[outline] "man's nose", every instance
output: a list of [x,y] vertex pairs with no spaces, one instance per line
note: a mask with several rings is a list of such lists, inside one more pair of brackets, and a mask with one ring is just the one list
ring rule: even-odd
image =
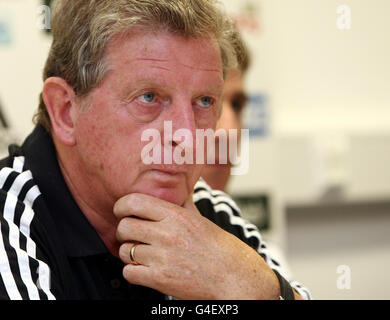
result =
[[168,144],[174,147],[180,144],[181,147],[185,148],[194,149],[194,139],[196,135],[196,120],[191,102],[179,101],[176,103],[171,105],[166,112],[164,118],[164,144]]
[[171,142],[172,146],[176,146],[179,144],[184,147],[193,149],[193,141],[196,134],[196,120],[193,109],[192,104],[187,102],[182,102],[171,106],[172,108],[165,121],[171,121],[172,125],[172,131]]

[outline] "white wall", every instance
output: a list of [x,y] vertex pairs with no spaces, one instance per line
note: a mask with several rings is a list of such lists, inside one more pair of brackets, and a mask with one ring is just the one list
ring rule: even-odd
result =
[[[356,165],[349,161],[349,152],[354,153],[356,144],[354,137],[358,136],[362,139],[375,136],[382,140],[390,134],[390,54],[390,39],[386,33],[390,28],[390,20],[386,18],[390,9],[390,2],[386,0],[323,1],[319,0],[263,0],[259,1],[251,0],[242,1],[224,0],[225,6],[234,17],[248,17],[247,8],[250,3],[256,8],[254,12],[260,27],[254,31],[244,26],[242,30],[252,55],[252,66],[247,78],[247,87],[250,93],[264,92],[269,98],[270,124],[272,139],[279,139],[290,144],[291,153],[283,152],[283,157],[280,161],[291,158],[294,165],[313,176],[305,187],[311,187],[305,191],[295,186],[300,183],[299,179],[282,178],[282,188],[286,197],[295,198],[297,192],[309,199],[322,190],[313,190],[316,186],[321,189],[330,180],[344,180],[348,172],[355,170]],[[338,30],[337,25],[337,9],[342,3],[350,6],[352,22],[350,30]],[[262,179],[267,186],[267,181],[274,180],[272,176],[256,179],[257,187],[263,188]],[[252,184],[251,177],[258,176],[255,166],[248,175],[247,184]],[[361,163],[361,167],[375,167],[366,156]],[[238,183],[233,183],[232,190],[240,189],[244,181],[241,177]],[[375,148],[365,150],[362,146],[360,152],[375,152]],[[372,181],[358,181],[357,183],[377,183],[373,178]],[[387,183],[385,195],[390,195],[390,187]],[[290,169],[287,162],[281,168]],[[295,149],[306,150],[306,155]],[[373,185],[367,189],[377,188]],[[291,185],[288,189],[285,185]]]
[[[272,96],[272,126],[274,133],[309,133],[325,131],[335,131],[390,130],[390,64],[388,60],[390,55],[390,41],[388,35],[390,24],[388,17],[390,2],[386,0],[347,0],[343,1],[333,0],[294,0],[290,1],[280,0],[240,1],[224,0],[229,11],[237,16],[237,12],[244,13],[248,2],[258,7],[257,13],[261,30],[254,32],[244,28],[244,33],[254,57],[254,62],[247,86],[252,90],[264,90]],[[351,7],[352,24],[350,30],[338,30],[336,23],[338,18],[337,7],[345,4]]]
[[[348,207],[342,206],[303,207],[289,208],[288,213],[288,260],[296,278],[307,286],[315,299],[390,299],[388,288],[390,284],[388,273],[390,266],[390,238],[388,230],[390,223],[390,200],[389,203],[352,205]],[[347,284],[342,277],[346,275],[345,272],[338,273],[340,266],[348,266],[350,273],[350,287],[343,288],[336,284]]]
[[[251,192],[272,189],[277,195],[282,208],[296,207],[295,214],[286,216],[287,238],[286,245],[290,266],[297,279],[307,285],[316,299],[390,299],[390,294],[382,288],[390,286],[390,277],[385,276],[390,264],[388,250],[390,246],[390,237],[387,232],[389,207],[384,207],[380,216],[368,208],[359,215],[352,215],[348,205],[358,202],[390,200],[389,160],[390,156],[390,61],[390,39],[387,34],[390,29],[390,2],[386,0],[341,0],[273,0],[245,1],[223,0],[229,11],[236,17],[247,15],[248,3],[258,8],[256,15],[262,29],[254,31],[244,25],[243,31],[250,48],[254,62],[247,79],[247,87],[250,92],[264,92],[269,96],[271,115],[271,136],[253,141],[250,150],[257,159],[251,163],[249,172],[246,176],[234,177],[231,186],[232,193]],[[335,186],[341,192],[337,201],[342,209],[337,215],[331,207],[318,213],[316,209],[299,216],[302,209],[314,204],[319,208],[323,207],[322,197]],[[350,265],[352,272],[352,290],[339,290],[336,286],[336,267],[343,264]],[[349,5],[352,11],[351,30],[339,30],[336,25],[338,5]],[[281,210],[277,215],[283,216],[285,212]]]
[[38,105],[38,97],[42,87],[42,72],[44,64],[50,45],[50,38],[42,30],[38,29],[37,24],[39,16],[37,12],[38,5],[40,5],[42,1],[34,0],[0,0],[0,15],[7,17],[10,23],[13,36],[12,43],[8,46],[0,46],[0,98],[5,109],[6,116],[19,138],[26,136],[32,129],[32,117]]
[[[390,51],[390,41],[388,34],[390,23],[388,16],[390,9],[390,2],[386,0],[367,1],[363,0],[344,1],[330,0],[296,0],[292,1],[270,0],[274,3],[276,17],[274,30],[276,39],[275,54],[275,80],[273,89],[276,132],[317,132],[321,130],[339,131],[390,130],[390,65],[389,61]],[[342,31],[336,28],[336,8],[342,4],[348,4],[352,11],[352,24],[350,30]]]

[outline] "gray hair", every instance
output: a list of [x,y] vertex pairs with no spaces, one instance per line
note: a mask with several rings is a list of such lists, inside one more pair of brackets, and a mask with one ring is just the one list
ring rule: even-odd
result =
[[[53,42],[45,66],[43,74],[43,80],[52,77],[61,77],[71,86],[79,97],[87,94],[103,80],[107,70],[107,66],[105,62],[105,50],[110,40],[116,35],[127,32],[134,27],[143,27],[153,31],[163,30],[187,37],[199,37],[210,36],[215,37],[220,47],[223,70],[237,66],[236,51],[232,42],[234,35],[234,25],[221,8],[217,0],[79,0],[56,0],[52,16],[52,24]],[[39,107],[34,119],[35,124],[43,125],[49,132],[51,128],[51,123],[41,94]]]

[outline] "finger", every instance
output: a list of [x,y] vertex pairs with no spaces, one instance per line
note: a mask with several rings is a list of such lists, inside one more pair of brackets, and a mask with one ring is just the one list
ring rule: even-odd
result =
[[173,211],[177,211],[180,210],[180,207],[176,205],[160,199],[148,195],[133,193],[135,194],[130,194],[123,197],[116,202],[114,206],[113,211],[117,218],[121,219],[124,217],[132,216],[136,216],[140,218],[155,221],[160,221],[162,220]]
[[126,264],[133,264],[130,258],[130,252],[133,247],[136,246],[133,252],[133,256],[135,260],[138,264],[143,266],[150,267],[151,263],[156,262],[155,254],[155,250],[149,245],[145,244],[131,243],[127,242],[127,243],[122,244],[119,250],[119,256],[122,261]]
[[124,267],[123,272],[123,277],[130,283],[135,285],[139,285],[151,288],[152,286],[151,274],[152,274],[151,268],[141,265],[133,265],[129,264]]
[[118,224],[117,228],[116,235],[117,240],[121,243],[123,242],[134,241],[150,244],[155,241],[159,231],[155,226],[156,222],[138,219],[139,218],[127,217],[121,220]]

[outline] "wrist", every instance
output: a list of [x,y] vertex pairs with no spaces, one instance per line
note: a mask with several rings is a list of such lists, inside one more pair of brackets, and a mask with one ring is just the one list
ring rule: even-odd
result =
[[280,292],[279,296],[279,300],[295,300],[295,297],[294,292],[291,286],[287,280],[282,276],[281,276],[279,272],[275,270],[273,270],[278,280],[279,284],[279,292]]

